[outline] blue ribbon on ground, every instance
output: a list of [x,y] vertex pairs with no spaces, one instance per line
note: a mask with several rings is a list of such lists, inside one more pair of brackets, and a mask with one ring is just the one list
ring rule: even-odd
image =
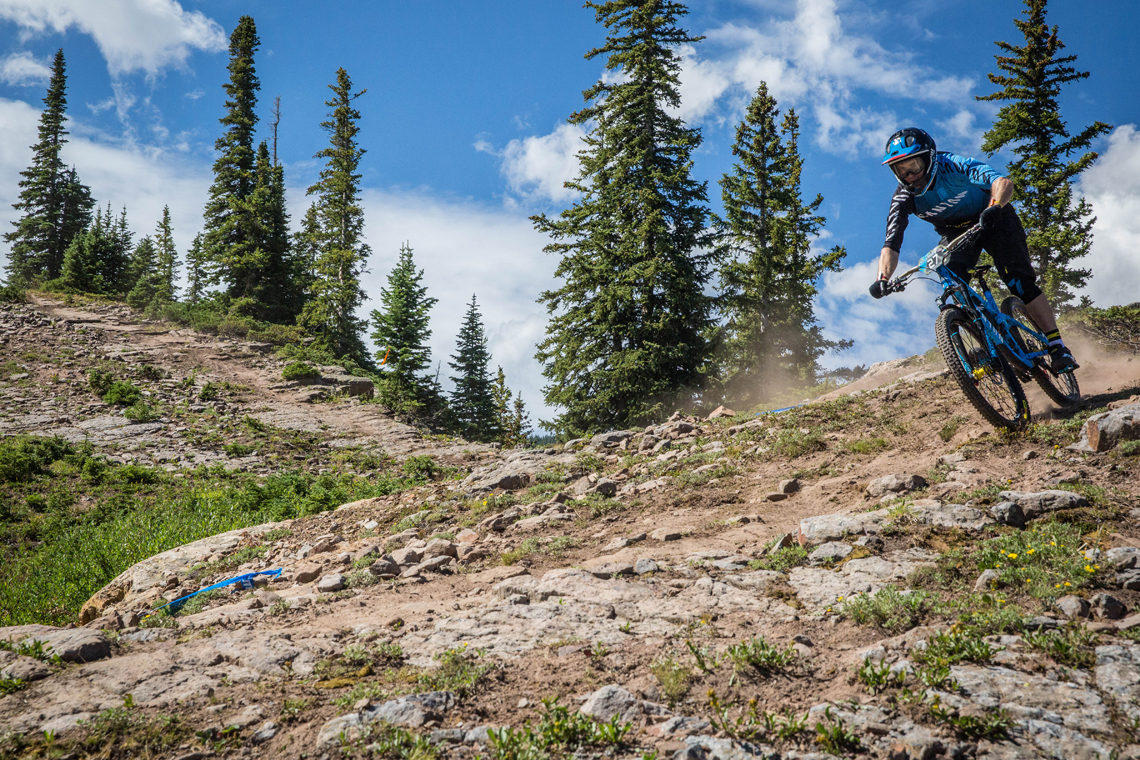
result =
[[221,588],[237,583],[247,590],[254,588],[254,578],[263,575],[276,577],[281,574],[282,568],[267,570],[248,573],[220,582],[169,602],[152,611],[147,617],[156,614],[166,608],[169,614],[174,614],[190,599],[202,593]]

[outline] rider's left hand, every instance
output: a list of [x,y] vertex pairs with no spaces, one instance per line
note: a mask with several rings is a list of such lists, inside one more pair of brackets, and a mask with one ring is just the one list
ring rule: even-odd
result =
[[982,229],[986,230],[991,229],[997,224],[1001,214],[1002,207],[996,204],[988,207],[981,212],[979,219]]
[[877,299],[881,299],[886,293],[885,287],[888,282],[884,279],[880,279],[875,281],[869,289],[870,294]]

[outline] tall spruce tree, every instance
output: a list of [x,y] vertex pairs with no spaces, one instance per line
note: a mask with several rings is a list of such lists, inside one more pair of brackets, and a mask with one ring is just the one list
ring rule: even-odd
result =
[[513,395],[506,383],[505,374],[500,365],[497,370],[497,375],[492,387],[492,393],[496,414],[497,439],[505,447],[509,448],[525,445],[531,431],[529,417],[520,393]]
[[303,312],[304,305],[313,293],[316,277],[316,265],[321,249],[321,230],[317,204],[313,203],[308,208],[302,220],[300,229],[293,235],[291,243],[292,257],[295,285],[300,295],[300,306]]
[[707,334],[712,325],[713,300],[704,292],[711,273],[713,239],[707,225],[707,185],[690,177],[691,153],[702,143],[699,130],[687,127],[673,112],[679,104],[679,46],[699,41],[676,24],[688,10],[672,0],[614,0],[585,3],[610,31],[605,44],[588,52],[585,58],[606,57],[607,77],[583,93],[588,106],[570,116],[571,124],[593,124],[580,154],[581,172],[568,186],[583,197],[556,219],[541,215],[532,218],[536,228],[556,240],[543,250],[562,256],[555,273],[565,284],[540,296],[552,316],[536,357],[544,366],[546,401],[566,409],[548,428],[567,434],[643,424],[662,415],[666,407],[694,393],[710,351]]
[[1085,286],[1092,272],[1075,263],[1087,254],[1092,241],[1093,209],[1083,197],[1074,204],[1072,180],[1097,158],[1097,152],[1087,150],[1095,138],[1110,131],[1112,126],[1099,121],[1070,136],[1057,101],[1062,85],[1089,77],[1072,66],[1077,56],[1058,56],[1064,45],[1059,38],[1057,26],[1049,27],[1046,21],[1047,0],[1025,0],[1025,18],[1013,20],[1026,43],[1019,47],[1003,41],[995,43],[1006,55],[995,55],[998,68],[1004,74],[989,74],[989,80],[1002,89],[977,100],[1004,102],[993,126],[985,135],[982,148],[989,156],[1009,146],[1017,158],[1008,165],[1008,176],[1015,186],[1013,199],[1020,204],[1021,218],[1026,229],[1030,253],[1043,290],[1055,306],[1073,301],[1073,290]]
[[86,230],[74,236],[65,253],[61,276],[55,283],[55,287],[68,292],[91,293],[102,293],[106,289],[100,269],[100,263],[110,257],[108,252],[113,245],[109,227],[110,222],[109,209],[106,218],[100,207],[96,212],[95,218]]
[[230,38],[229,81],[222,86],[227,96],[225,104],[228,113],[220,120],[226,131],[214,144],[219,154],[213,166],[214,179],[205,208],[203,248],[217,282],[223,282],[232,298],[255,298],[265,252],[259,247],[260,228],[249,200],[257,185],[256,153],[254,147],[254,131],[258,119],[255,111],[260,84],[254,67],[254,55],[260,43],[253,18],[247,15],[241,17]]
[[165,206],[162,218],[159,223],[156,233],[154,243],[156,251],[155,274],[155,287],[154,300],[159,303],[170,303],[174,301],[176,296],[176,282],[178,267],[177,252],[173,237],[172,226],[169,206]]
[[288,214],[285,201],[283,167],[271,159],[267,143],[263,140],[258,146],[256,166],[256,184],[252,193],[243,203],[247,208],[247,246],[252,252],[244,258],[248,264],[240,296],[254,301],[251,312],[259,318],[275,322],[293,322],[299,312],[299,299],[293,278]]
[[427,296],[427,288],[421,284],[424,271],[416,269],[411,247],[406,243],[401,245],[397,263],[388,276],[387,287],[381,289],[381,309],[371,311],[371,321],[374,327],[371,337],[378,350],[375,356],[382,361],[382,368],[394,378],[404,391],[414,391],[420,387],[420,375],[429,365],[430,349],[427,342],[431,335],[428,316],[438,299]]
[[134,252],[133,234],[128,223],[126,206],[123,207],[117,220],[112,222],[109,202],[106,217],[111,245],[103,251],[103,256],[98,262],[97,270],[103,281],[106,292],[125,296],[135,285],[135,273],[132,268]]
[[11,246],[6,270],[12,283],[27,283],[37,279],[55,279],[61,275],[65,252],[73,237],[88,226],[94,204],[88,188],[80,182],[75,169],[66,169],[61,156],[62,148],[66,141],[66,68],[62,48],[55,55],[50,80],[38,129],[38,141],[34,146],[31,166],[21,172],[20,193],[13,207],[20,215],[13,223],[14,229],[2,237]]
[[770,397],[773,392],[791,385],[811,385],[817,381],[818,359],[826,350],[846,345],[824,339],[813,312],[812,300],[817,291],[814,283],[824,271],[838,271],[846,251],[838,246],[823,254],[813,255],[810,247],[827,220],[817,212],[823,201],[821,194],[805,205],[801,195],[802,159],[798,152],[798,117],[790,108],[778,129],[778,105],[762,82],[737,129],[732,152],[738,158],[732,171],[720,180],[725,214],[715,220],[727,254],[720,271],[726,321],[721,347],[719,401],[747,408]]
[[493,440],[499,436],[498,423],[492,382],[488,370],[490,359],[485,332],[474,293],[457,339],[457,349],[448,366],[458,374],[449,377],[456,387],[450,396],[452,411],[465,437],[474,440]]
[[327,160],[318,182],[309,188],[307,194],[316,196],[316,216],[319,226],[316,243],[318,249],[310,295],[297,322],[314,336],[318,346],[326,348],[338,357],[350,357],[362,364],[372,364],[361,337],[367,322],[356,317],[356,310],[365,300],[359,277],[365,272],[370,250],[361,240],[363,225],[363,211],[359,203],[359,162],[365,151],[357,146],[359,112],[351,104],[367,90],[353,93],[351,80],[345,69],[339,68],[336,83],[329,86],[334,94],[326,103],[332,111],[321,125],[330,135],[330,145],[314,156]]
[[196,304],[204,298],[210,279],[208,259],[203,247],[203,235],[199,232],[193,240],[186,257],[187,267],[187,277],[186,302],[190,304]]
[[152,239],[145,235],[134,249],[131,261],[132,285],[126,297],[127,302],[132,308],[142,310],[154,300],[157,289],[157,252]]

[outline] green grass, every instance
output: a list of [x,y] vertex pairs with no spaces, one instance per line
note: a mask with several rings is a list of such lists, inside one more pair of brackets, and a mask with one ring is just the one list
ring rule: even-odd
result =
[[1035,522],[1022,531],[1012,532],[987,540],[973,558],[978,570],[994,569],[999,572],[999,584],[1009,589],[1009,594],[1025,595],[1048,602],[1081,589],[1099,585],[1100,580],[1108,575],[1109,571],[1098,564],[1089,562],[1082,554],[1088,546],[1081,533],[1081,526],[1054,520]]
[[[394,493],[420,481],[389,470],[366,479],[347,475],[312,475],[296,471],[266,476],[262,482],[253,476],[205,468],[188,473],[190,477],[174,478],[160,470],[134,465],[110,466],[81,448],[9,439],[0,444],[0,466],[7,465],[7,476],[0,484],[0,551],[4,560],[0,568],[0,626],[36,623],[61,625],[72,622],[83,602],[129,566],[168,549],[229,530],[323,512],[348,501]],[[81,510],[76,507],[79,492],[94,501]]]
[[1061,664],[1074,668],[1091,669],[1096,663],[1095,647],[1098,635],[1080,626],[1070,625],[1059,631],[1027,632],[1024,636],[1024,640],[1029,646],[1042,652]]
[[623,745],[625,736],[633,729],[633,724],[622,722],[616,714],[609,722],[598,721],[559,704],[557,699],[543,699],[543,710],[536,722],[529,722],[518,729],[511,727],[491,731],[488,746],[489,760],[538,760],[549,757],[582,756],[593,755],[601,749],[606,756],[611,756]]
[[25,435],[18,435],[0,439],[0,483],[31,481],[40,475],[46,474],[51,464],[67,457],[76,457],[77,450],[60,438],[43,438]]
[[762,558],[749,561],[749,567],[755,570],[767,570],[779,572],[786,572],[792,568],[801,565],[806,561],[808,554],[807,550],[798,544],[780,549],[773,553]]
[[649,669],[660,685],[662,694],[670,706],[677,704],[689,691],[691,682],[695,676],[691,666],[672,655],[667,655],[653,661],[650,665]]
[[937,596],[923,590],[901,591],[891,585],[871,594],[860,594],[846,598],[839,610],[840,615],[851,619],[858,624],[873,626],[895,633],[905,632],[924,622],[927,618],[944,610],[945,607]]
[[951,629],[928,639],[926,648],[913,650],[912,657],[918,663],[940,667],[950,666],[963,662],[970,662],[978,664],[988,664],[993,656],[1000,648],[995,648],[983,639],[981,634],[975,631]]
[[869,438],[844,441],[841,446],[846,451],[857,454],[872,454],[889,449],[892,445],[889,441],[881,437],[873,437]]
[[735,673],[770,675],[784,670],[798,663],[798,656],[795,650],[790,646],[782,650],[770,644],[760,635],[727,647],[726,655],[733,663]]

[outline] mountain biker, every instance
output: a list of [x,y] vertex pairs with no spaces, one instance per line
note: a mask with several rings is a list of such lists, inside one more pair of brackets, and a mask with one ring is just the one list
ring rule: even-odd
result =
[[884,287],[896,268],[904,232],[911,214],[932,223],[945,244],[980,220],[982,232],[974,241],[954,251],[946,266],[964,281],[969,281],[969,272],[976,264],[983,248],[992,256],[999,274],[1011,292],[1022,299],[1030,316],[1048,338],[1051,368],[1057,374],[1074,370],[1079,366],[1061,338],[1051,305],[1037,285],[1022,224],[1010,201],[1013,183],[989,166],[975,159],[937,151],[934,140],[922,129],[908,127],[898,131],[888,139],[882,164],[890,167],[899,181],[891,201],[885,243],[880,255],[877,281],[869,289],[874,298],[885,296]]

